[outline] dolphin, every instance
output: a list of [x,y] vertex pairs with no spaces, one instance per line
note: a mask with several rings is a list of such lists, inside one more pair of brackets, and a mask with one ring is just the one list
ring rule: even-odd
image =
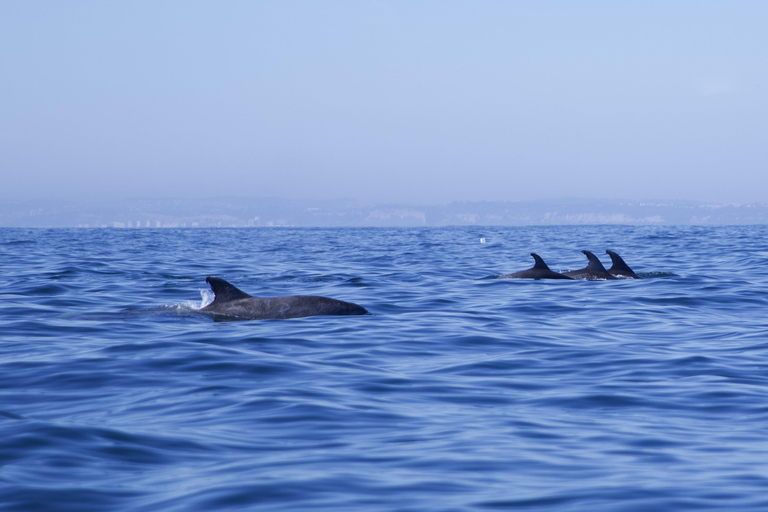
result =
[[577,270],[562,272],[566,275],[576,279],[589,280],[611,280],[618,279],[607,271],[597,257],[591,252],[586,250],[582,250],[589,260],[587,267]]
[[531,254],[535,261],[535,265],[531,268],[526,270],[504,275],[498,277],[498,279],[503,279],[507,278],[520,279],[528,278],[537,280],[542,279],[572,279],[574,278],[552,271],[538,254],[532,253]]
[[612,267],[607,271],[612,275],[617,277],[635,279],[641,279],[624,261],[617,253],[611,250],[606,250],[606,253],[611,257],[612,263]]
[[218,277],[210,276],[205,279],[210,286],[215,295],[214,301],[198,311],[215,315],[243,319],[278,319],[297,318],[321,315],[364,315],[369,313],[366,309],[356,304],[319,296],[288,296],[269,298],[254,297],[240,290],[228,282]]

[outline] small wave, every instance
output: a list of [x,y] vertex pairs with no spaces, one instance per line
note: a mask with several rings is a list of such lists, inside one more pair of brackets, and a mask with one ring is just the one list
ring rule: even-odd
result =
[[658,272],[638,272],[637,274],[642,278],[653,278],[674,277],[679,277],[679,275],[671,272],[662,272],[656,271]]
[[177,304],[169,305],[165,305],[159,308],[155,309],[144,310],[144,312],[161,312],[182,313],[180,314],[189,313],[193,313],[199,311],[203,307],[197,301],[193,301],[185,301]]
[[35,244],[38,242],[34,240],[11,240],[13,241],[4,242],[0,243],[0,245],[7,246],[24,245],[31,244]]
[[210,290],[200,290],[201,301],[189,300],[174,304],[168,304],[154,308],[145,308],[133,310],[124,310],[120,315],[137,315],[159,313],[184,314],[191,313],[195,313],[213,302],[215,297],[214,293]]

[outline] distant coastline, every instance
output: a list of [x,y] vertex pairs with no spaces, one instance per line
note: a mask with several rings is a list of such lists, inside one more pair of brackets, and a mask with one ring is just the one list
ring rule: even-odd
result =
[[625,224],[630,225],[731,225],[768,224],[768,204],[709,204],[690,202],[562,199],[510,202],[454,202],[442,205],[394,204],[362,205],[352,200],[294,200],[274,198],[222,198],[198,199],[126,199],[100,202],[66,201],[0,200],[0,227],[46,228],[51,227],[88,228],[200,228],[223,227],[396,227],[494,225],[504,226]]

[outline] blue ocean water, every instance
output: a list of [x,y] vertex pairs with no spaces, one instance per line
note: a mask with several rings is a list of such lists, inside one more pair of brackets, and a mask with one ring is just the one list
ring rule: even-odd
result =
[[[768,227],[485,227],[418,229],[0,230],[0,510],[39,511],[347,510],[396,511],[589,511],[768,510]],[[195,311],[208,296],[205,276],[219,275],[254,296],[323,295],[361,304],[372,316],[219,322]],[[616,250],[645,280],[551,281],[495,280],[495,276],[531,267],[530,251],[539,253],[555,271],[585,267],[581,249],[593,250],[608,266],[607,248]]]

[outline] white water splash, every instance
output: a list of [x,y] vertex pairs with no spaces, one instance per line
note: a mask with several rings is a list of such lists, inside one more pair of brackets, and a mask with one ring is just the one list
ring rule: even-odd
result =
[[207,306],[213,302],[215,298],[215,294],[211,290],[207,289],[200,289],[201,299],[201,303],[198,309],[201,309]]

